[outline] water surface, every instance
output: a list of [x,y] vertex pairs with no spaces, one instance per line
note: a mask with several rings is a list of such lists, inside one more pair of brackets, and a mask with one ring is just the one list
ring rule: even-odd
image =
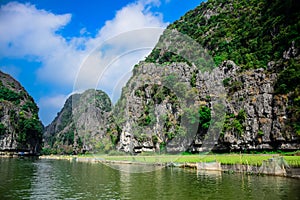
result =
[[[105,165],[99,163],[95,164],[87,163],[72,162],[61,160],[18,159],[18,158],[0,158],[0,199],[270,199],[274,200],[279,199],[300,199],[300,181],[296,179],[268,176],[249,176],[237,173],[235,174],[229,174],[218,172],[197,172],[196,170],[178,169],[161,169],[145,173],[129,173],[113,169]],[[130,164],[121,167],[131,168]]]

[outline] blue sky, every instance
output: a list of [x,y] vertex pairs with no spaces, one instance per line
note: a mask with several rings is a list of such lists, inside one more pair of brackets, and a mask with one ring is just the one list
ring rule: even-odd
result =
[[[45,126],[49,124],[60,110],[68,96],[75,92],[89,88],[96,88],[101,89],[108,93],[115,102],[118,97],[121,88],[130,76],[130,72],[134,64],[143,59],[155,44],[164,28],[170,23],[180,18],[183,14],[199,5],[202,0],[139,0],[135,1],[123,0],[106,1],[96,0],[83,1],[75,0],[44,0],[14,1],[0,0],[0,70],[10,74],[20,82],[35,100],[40,109],[40,117]],[[111,44],[121,43],[123,52],[114,50],[106,53],[105,60],[102,52],[102,60],[98,60],[99,50],[107,40]],[[109,69],[104,67],[110,65]],[[114,58],[114,62],[110,62]]]

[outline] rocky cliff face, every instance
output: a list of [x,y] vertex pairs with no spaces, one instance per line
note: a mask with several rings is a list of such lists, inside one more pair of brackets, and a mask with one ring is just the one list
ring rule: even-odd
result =
[[38,108],[33,99],[20,84],[20,83],[7,74],[0,72],[0,151],[15,152],[28,152],[34,154],[38,153],[40,151],[42,140],[42,124],[39,120],[38,115]]
[[[142,63],[134,69],[134,75],[127,84],[123,91],[121,99],[116,106],[114,116],[116,116],[116,121],[121,129],[120,141],[117,148],[121,151],[139,153],[145,151],[156,151],[160,149],[166,149],[167,145],[170,151],[182,151],[188,143],[187,137],[174,137],[180,135],[187,131],[186,127],[182,126],[181,121],[184,107],[180,106],[180,98],[185,95],[180,87],[187,87],[190,85],[189,81],[194,70],[184,63],[175,63],[165,68],[149,63]],[[172,146],[172,140],[182,144]],[[180,82],[179,86],[174,82]],[[178,87],[177,91],[173,86]]]
[[[133,76],[123,90],[122,96],[115,109],[116,122],[121,130],[120,140],[117,149],[128,152],[157,151],[167,151],[172,152],[188,150],[193,151],[202,151],[212,147],[217,151],[268,150],[291,150],[299,149],[300,129],[299,119],[300,115],[299,93],[300,89],[299,38],[295,35],[299,35],[299,5],[294,1],[285,2],[277,1],[252,1],[242,2],[233,0],[229,1],[211,0],[190,11],[179,20],[169,26],[150,55],[146,60],[135,67]],[[212,60],[217,67],[212,67],[208,70],[203,70]],[[175,32],[181,32],[191,38],[179,37]],[[189,39],[194,41],[200,46],[190,45]]]
[[92,152],[96,149],[104,148],[108,123],[109,119],[109,114],[111,110],[111,102],[108,96],[104,92],[90,89],[81,94],[74,94],[68,98],[64,106],[52,123],[45,128],[44,133],[44,153],[78,153],[88,151]]
[[[208,151],[212,149],[216,151],[287,150],[300,149],[300,84],[300,54],[299,24],[300,20],[299,5],[296,1],[268,1],[260,0],[238,1],[209,0],[186,14],[179,20],[170,25],[161,37],[158,43],[146,60],[136,65],[131,78],[123,89],[121,97],[111,112],[86,105],[83,110],[75,107],[71,113],[69,104],[74,104],[70,99],[53,123],[46,128],[46,140],[51,147],[59,149],[66,144],[71,150],[79,151],[77,149],[93,150],[97,145],[102,150],[109,150],[115,147],[120,151],[138,153],[147,151],[156,152]],[[74,115],[71,120],[64,121],[64,115],[69,116]]]
[[[227,109],[223,132],[220,138],[219,143],[216,148],[227,150],[262,150],[260,149],[269,150],[279,149],[283,150],[300,149],[299,136],[295,131],[288,130],[289,116],[289,108],[290,104],[288,95],[275,93],[274,87],[278,78],[278,74],[273,72],[271,67],[268,71],[261,68],[257,69],[242,71],[232,62],[227,61],[222,64],[224,75],[223,82],[225,85],[227,95],[226,102]],[[234,71],[237,73],[232,73]]]
[[[279,149],[284,150],[299,149],[299,135],[292,131],[288,130],[286,125],[289,119],[289,104],[287,95],[275,94],[274,89],[278,74],[264,68],[243,71],[232,61],[225,61],[209,74],[203,74],[196,69],[184,63],[174,63],[164,67],[149,63],[142,63],[135,68],[135,75],[131,78],[123,92],[123,97],[117,106],[118,111],[116,115],[122,129],[118,149],[127,152],[157,151],[166,150],[170,152],[175,152],[188,150],[193,151],[202,151],[208,133],[212,112],[217,112],[213,106],[214,98],[220,98],[220,94],[214,94],[216,88],[209,85],[213,79],[222,81],[224,88],[221,95],[227,94],[223,104],[224,108],[223,112],[224,118],[219,121],[224,125],[215,139],[214,150],[222,151],[261,150],[270,150]],[[179,78],[169,86],[166,81],[175,77]],[[181,97],[187,102],[182,104]],[[190,86],[193,79],[194,85]]]

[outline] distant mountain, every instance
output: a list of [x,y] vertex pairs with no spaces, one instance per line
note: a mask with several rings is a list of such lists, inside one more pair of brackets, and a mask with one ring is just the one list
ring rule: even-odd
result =
[[40,152],[42,141],[42,134],[43,126],[39,119],[38,114],[38,108],[36,104],[33,99],[20,84],[20,83],[11,77],[11,76],[0,71],[0,152],[27,152],[32,154],[36,154]]
[[103,91],[90,89],[81,94],[74,94],[67,99],[63,107],[51,124],[46,127],[44,131],[44,153],[81,153],[87,151],[91,152],[97,149],[104,149],[107,142],[105,142],[107,129],[108,126],[109,114],[111,110],[111,102],[108,96]]

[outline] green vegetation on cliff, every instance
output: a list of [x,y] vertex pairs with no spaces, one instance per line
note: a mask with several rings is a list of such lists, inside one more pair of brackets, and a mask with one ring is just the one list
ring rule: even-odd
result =
[[[232,0],[228,1],[220,0],[210,0],[187,13],[177,21],[167,27],[170,30],[175,29],[180,32],[187,35],[196,41],[202,46],[213,56],[216,66],[225,60],[231,60],[240,66],[247,68],[266,68],[269,61],[276,61],[282,58],[284,51],[286,51],[293,45],[299,48],[300,42],[299,30],[300,26],[299,3],[295,0],[279,1],[281,0],[256,0],[244,1]],[[146,60],[150,62],[156,61],[165,62],[180,62],[184,60],[169,52],[161,54],[161,49],[155,48]]]
[[[187,35],[202,46],[212,57],[217,67],[225,60],[231,60],[243,69],[243,71],[261,68],[265,69],[264,73],[277,73],[277,80],[273,86],[275,91],[274,95],[286,96],[288,103],[287,114],[288,116],[286,126],[283,131],[289,133],[295,133],[300,136],[300,71],[300,4],[295,0],[279,1],[281,0],[251,0],[247,1],[231,0],[227,1],[223,0],[208,0],[186,14],[172,24],[167,27],[168,30],[176,30],[181,33]],[[145,61],[168,65],[173,62],[189,62],[174,52],[166,51],[163,44],[173,42],[177,38],[168,38],[169,32],[165,31],[158,44]],[[244,120],[239,119],[232,113],[227,113],[223,132],[232,131],[241,136],[245,131]],[[223,84],[228,90],[228,95],[230,99],[234,94],[243,88],[243,81],[232,81],[231,78],[223,79]],[[205,64],[204,60],[198,67],[203,68]],[[244,101],[241,96],[240,101]],[[259,135],[263,135],[261,130]],[[192,49],[186,49],[192,51]]]
[[32,153],[38,153],[41,147],[42,141],[42,136],[43,126],[38,116],[38,112],[39,110],[33,99],[24,89],[18,82],[8,75],[1,72],[0,73],[0,139],[1,143],[0,150],[5,151],[28,151]]
[[[209,75],[202,72],[210,66],[220,66],[220,72],[214,77],[223,77],[222,83],[227,94],[224,113],[225,122],[217,145],[222,151],[235,151],[257,149],[291,149],[299,147],[300,125],[299,121],[300,115],[300,66],[299,62],[300,32],[300,4],[295,0],[280,1],[276,0],[241,0],[208,0],[173,23],[169,25],[156,46],[146,60],[135,66],[132,77],[123,89],[120,99],[110,114],[110,103],[105,96],[97,95],[92,98],[84,98],[87,105],[95,100],[98,118],[85,106],[74,108],[74,103],[67,101],[64,107],[52,124],[47,127],[45,134],[50,152],[59,153],[65,153],[91,151],[95,148],[107,152],[115,148],[121,151],[139,153],[145,150],[150,151],[161,151],[167,147],[170,140],[189,133],[190,126],[184,127],[182,122],[185,117],[188,125],[197,125],[193,146],[189,147],[193,151],[200,151],[202,143],[211,124],[219,128],[220,124],[215,123],[213,116],[216,110],[212,102],[217,98],[213,90],[217,90],[210,79]],[[171,41],[176,43],[173,49],[187,41],[178,41],[179,37],[168,38],[174,29],[190,37],[205,49],[191,46],[177,52],[186,55],[193,54],[202,55],[191,61],[167,49]],[[83,116],[96,121],[88,122],[89,126],[98,120],[98,124],[96,129],[87,126]],[[180,99],[186,99],[187,105],[180,105]],[[6,126],[0,127],[0,133]]]
[[74,94],[67,99],[61,111],[57,115],[53,122],[46,127],[44,131],[45,145],[44,143],[43,154],[62,154],[83,153],[86,151],[98,151],[107,148],[110,150],[115,142],[116,142],[114,137],[112,141],[108,140],[115,135],[107,131],[109,113],[111,110],[111,102],[107,94],[99,90],[90,89],[80,94]]

